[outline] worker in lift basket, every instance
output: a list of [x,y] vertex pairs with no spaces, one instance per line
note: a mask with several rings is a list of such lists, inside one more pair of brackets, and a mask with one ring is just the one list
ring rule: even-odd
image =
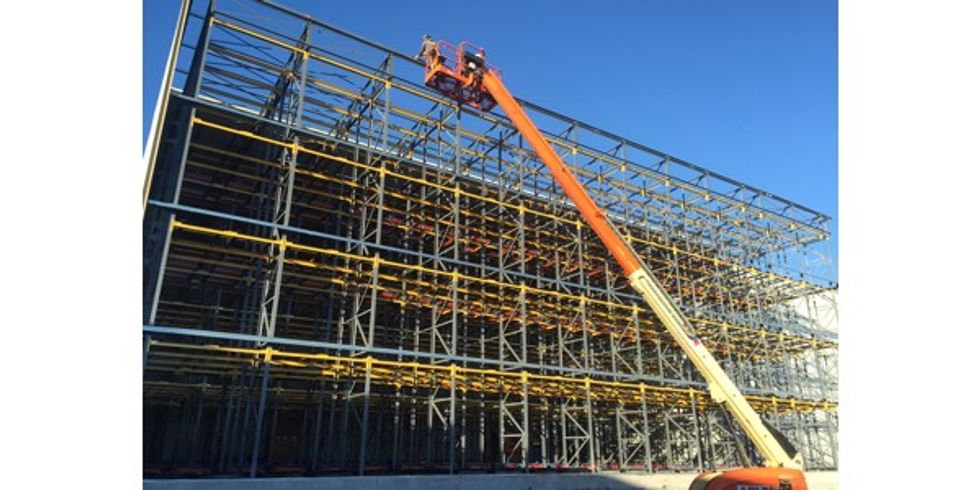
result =
[[475,53],[475,59],[468,56],[464,74],[468,75],[473,74],[472,83],[478,84],[482,81],[483,71],[485,63],[482,51]]
[[425,61],[427,57],[434,54],[438,52],[437,44],[429,34],[425,34],[423,37],[422,44],[420,52],[416,55],[415,59],[418,61]]

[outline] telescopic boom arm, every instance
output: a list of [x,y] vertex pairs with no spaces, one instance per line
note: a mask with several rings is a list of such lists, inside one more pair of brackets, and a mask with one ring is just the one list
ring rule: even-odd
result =
[[783,436],[763,420],[751,407],[735,385],[699,339],[683,314],[629,243],[623,237],[542,135],[521,107],[504,86],[497,71],[484,63],[482,49],[474,53],[465,48],[465,43],[456,48],[457,56],[455,67],[447,66],[438,46],[433,42],[426,54],[426,85],[436,89],[463,103],[487,111],[497,104],[505,112],[521,135],[527,140],[558,183],[628,277],[631,285],[644,299],[707,382],[712,400],[724,404],[759,450],[767,466],[801,470],[803,465],[801,456]]
[[779,442],[757,413],[751,407],[715,359],[698,338],[682,313],[628,242],[623,238],[568,168],[543,137],[519,105],[508,92],[495,73],[491,71],[483,76],[483,86],[494,98],[551,172],[553,176],[624,271],[632,286],[644,299],[706,380],[713,400],[725,404],[765,458],[767,466],[802,468],[802,459],[798,453],[791,455]]

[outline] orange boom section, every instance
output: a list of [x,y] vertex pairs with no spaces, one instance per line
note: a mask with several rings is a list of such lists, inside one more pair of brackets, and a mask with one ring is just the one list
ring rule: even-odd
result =
[[[462,103],[484,111],[491,110],[496,104],[505,112],[516,128],[527,140],[563,190],[575,205],[583,217],[628,276],[642,267],[639,259],[615,229],[610,225],[605,214],[592,199],[502,83],[499,77],[499,71],[485,62],[483,51],[464,42],[455,47],[443,42],[432,44],[423,48],[426,61],[426,85],[441,92]],[[443,56],[440,45],[453,50],[457,56],[453,65],[447,64],[447,59]]]
[[489,71],[483,76],[483,86],[494,98],[520,132],[528,141],[566,194],[573,202],[581,214],[628,276],[640,268],[641,264],[631,249],[614,228],[609,223],[605,214],[598,206],[545,139],[517,102],[509,93],[502,84],[496,73]]
[[453,65],[448,64],[439,47],[442,43],[436,43],[426,36],[421,53],[426,59],[426,85],[443,93],[462,104],[486,111],[498,106],[505,112],[515,127],[531,145],[541,161],[546,165],[555,180],[624,271],[632,286],[644,299],[706,380],[714,400],[726,406],[752,441],[756,443],[766,462],[766,468],[742,468],[702,474],[691,485],[691,490],[806,490],[806,484],[802,470],[802,458],[785,437],[759,417],[704,345],[700,341],[681,311],[628,243],[609,221],[606,214],[595,202],[501,82],[499,71],[485,62],[483,50],[467,50],[467,42],[455,47],[456,59]]

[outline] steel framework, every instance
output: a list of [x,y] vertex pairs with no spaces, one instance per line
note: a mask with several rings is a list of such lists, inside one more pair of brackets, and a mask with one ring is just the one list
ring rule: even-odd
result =
[[[422,67],[409,57],[271,2],[212,4],[190,13],[152,174],[144,220],[144,459],[146,476],[405,473],[485,471],[641,471],[706,469],[743,464],[759,458],[738,427],[709,399],[703,381],[610,262],[606,252],[505,117],[468,110],[419,85]],[[651,266],[754,407],[798,444],[809,468],[836,468],[836,332],[827,329],[816,309],[833,309],[832,265],[817,247],[828,239],[828,216],[523,100],[522,104]]]

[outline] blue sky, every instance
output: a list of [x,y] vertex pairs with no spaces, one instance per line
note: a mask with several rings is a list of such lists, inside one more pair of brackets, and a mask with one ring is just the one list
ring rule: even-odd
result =
[[[394,1],[356,2],[324,2],[308,0],[277,0],[281,4],[313,16],[400,51],[415,54],[422,33],[453,42],[468,40],[487,49],[489,61],[503,69],[507,85],[515,95],[810,207],[833,218],[831,252],[837,261],[837,2],[832,0],[782,2],[774,0],[714,1],[518,1],[435,3]],[[148,128],[179,5],[179,0],[144,0],[144,138]]]

